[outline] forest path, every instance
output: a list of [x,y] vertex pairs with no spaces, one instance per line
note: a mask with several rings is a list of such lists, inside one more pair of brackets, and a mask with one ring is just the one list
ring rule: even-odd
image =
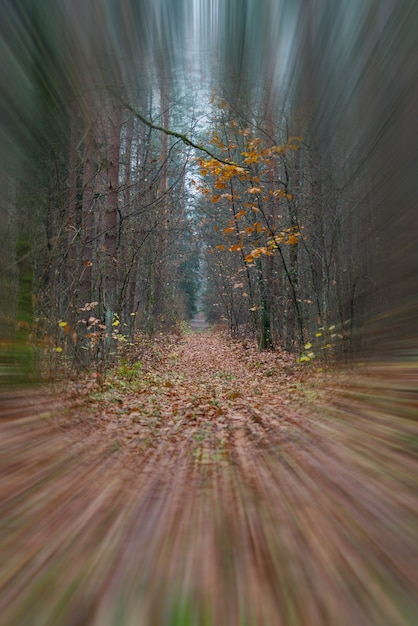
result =
[[204,313],[200,312],[194,316],[190,323],[190,325],[193,331],[204,331],[208,329],[209,325],[206,321],[206,319]]
[[[65,409],[45,411],[45,402],[37,414],[3,422],[4,455],[2,459],[3,479],[1,487],[4,567],[0,572],[0,609],[5,625],[180,626],[253,626],[398,625],[413,623],[411,582],[415,577],[412,494],[406,483],[413,474],[412,459],[395,446],[396,430],[380,406],[355,407],[338,388],[342,382],[295,365],[289,354],[259,352],[215,333],[194,333],[170,342],[163,336],[139,366],[120,368],[109,377],[102,390],[87,389],[81,397],[75,395]],[[325,401],[330,394],[335,398],[333,406]]]

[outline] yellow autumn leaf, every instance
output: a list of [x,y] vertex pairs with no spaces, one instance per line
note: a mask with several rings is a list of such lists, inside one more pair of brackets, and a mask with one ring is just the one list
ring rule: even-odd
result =
[[255,151],[251,151],[253,152],[244,152],[240,153],[246,158],[244,158],[244,162],[249,165],[257,162],[261,160],[261,155]]
[[56,347],[55,350],[55,352],[60,353],[61,353],[63,349],[61,348],[63,347]]
[[307,355],[303,355],[297,360],[300,362],[309,362],[311,360]]
[[310,342],[309,342],[305,344],[304,347],[306,349],[310,349],[312,347],[312,343]]
[[256,248],[251,251],[251,255],[253,258],[257,258],[263,255],[265,255],[269,256],[271,253],[271,252],[268,248],[264,247],[259,247],[257,248]]
[[253,194],[257,194],[262,192],[262,189],[258,187],[252,187],[248,189],[247,188],[247,193]]
[[68,324],[68,323],[64,321],[60,321],[58,325],[58,326],[63,328],[67,326]]

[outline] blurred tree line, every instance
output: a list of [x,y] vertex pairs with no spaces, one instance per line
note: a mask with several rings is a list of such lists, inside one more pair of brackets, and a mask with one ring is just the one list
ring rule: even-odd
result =
[[[418,254],[413,234],[416,224],[414,164],[418,158],[415,140],[418,73],[413,53],[418,24],[416,3],[410,0],[329,3],[322,0],[283,2],[162,0],[119,3],[108,0],[92,3],[6,0],[0,28],[1,141],[1,353],[5,368],[23,360],[30,371],[34,352],[60,357],[64,354],[83,367],[108,360],[119,344],[132,341],[137,331],[151,335],[195,314],[201,277],[205,275],[204,305],[209,321],[226,321],[232,333],[251,332],[262,348],[283,345],[302,354],[306,360],[332,351],[339,358],[397,350],[407,354],[416,344],[417,299],[413,286],[418,274]],[[246,173],[222,177],[226,166],[222,161],[232,161]],[[194,149],[186,139],[205,147],[211,155]]]

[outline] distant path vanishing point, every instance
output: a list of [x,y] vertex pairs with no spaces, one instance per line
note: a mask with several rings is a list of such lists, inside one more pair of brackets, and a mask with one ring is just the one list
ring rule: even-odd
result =
[[199,312],[191,321],[191,327],[193,331],[203,331],[208,329],[209,325],[206,321],[206,320],[205,316],[203,312]]

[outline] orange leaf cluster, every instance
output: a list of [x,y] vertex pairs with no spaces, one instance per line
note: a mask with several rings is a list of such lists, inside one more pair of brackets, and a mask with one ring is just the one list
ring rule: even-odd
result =
[[299,243],[301,237],[301,233],[298,226],[293,226],[283,230],[277,235],[273,237],[269,238],[268,245],[271,249],[276,249],[280,244],[289,245],[295,245]]
[[270,256],[274,254],[272,250],[267,247],[263,246],[264,247],[259,247],[252,250],[249,254],[244,257],[246,263],[253,263],[255,259],[256,259],[262,256]]

